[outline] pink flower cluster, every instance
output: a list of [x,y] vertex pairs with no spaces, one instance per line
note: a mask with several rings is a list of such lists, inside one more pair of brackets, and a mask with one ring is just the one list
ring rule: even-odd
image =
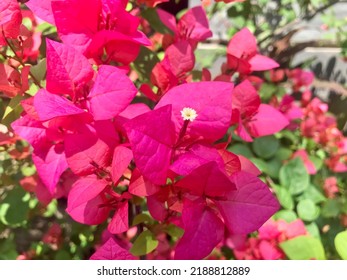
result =
[[[12,124],[14,131],[33,146],[32,158],[38,175],[21,182],[27,189],[36,193],[44,203],[62,196],[68,196],[67,212],[74,220],[89,225],[96,225],[107,222],[109,233],[113,235],[128,231],[131,226],[129,211],[136,199],[142,198],[150,214],[156,221],[165,225],[172,223],[184,229],[184,233],[175,247],[174,259],[203,259],[224,239],[225,232],[232,234],[247,234],[259,229],[279,208],[279,204],[267,185],[257,177],[260,172],[248,159],[234,154],[225,149],[231,140],[221,141],[231,126],[247,142],[253,138],[276,133],[290,123],[280,111],[269,105],[261,104],[258,92],[246,78],[254,71],[262,71],[277,67],[277,63],[258,53],[255,39],[248,29],[243,29],[233,37],[228,47],[228,69],[239,73],[244,80],[234,88],[231,78],[212,81],[190,82],[187,76],[194,66],[194,51],[198,43],[211,36],[205,12],[201,7],[190,9],[177,23],[175,18],[160,11],[158,15],[173,34],[166,38],[167,44],[164,59],[154,67],[150,81],[159,89],[157,93],[148,91],[151,87],[147,85],[147,95],[155,104],[152,109],[143,103],[133,103],[138,90],[127,74],[131,62],[137,57],[140,47],[148,45],[150,41],[138,28],[141,20],[125,10],[127,0],[89,0],[41,1],[31,0],[27,4],[37,17],[56,25],[61,43],[47,39],[47,64],[46,87],[21,103],[24,110],[22,117]],[[130,259],[135,258],[111,236],[91,258],[112,259]],[[11,39],[18,35],[12,26],[6,28]],[[8,2],[17,7],[12,0]]]
[[[314,80],[314,74],[310,71],[299,69],[289,70],[272,70],[270,73],[270,79],[274,82],[280,82],[287,78],[291,83],[293,92],[302,92],[301,101],[298,105],[292,96],[286,94],[279,103],[276,97],[271,100],[271,104],[282,112],[290,123],[287,129],[294,129],[299,128],[302,136],[314,140],[317,144],[323,148],[328,155],[328,159],[326,161],[326,165],[334,172],[341,173],[347,171],[347,139],[338,128],[336,119],[328,110],[328,105],[316,97],[312,97],[312,93],[310,87]],[[309,174],[316,174],[316,169],[313,163],[309,159],[306,150],[299,150],[295,152],[294,157],[300,157],[304,162]]]
[[267,221],[258,231],[258,235],[255,237],[246,238],[241,236],[233,236],[226,240],[226,243],[229,247],[234,249],[233,251],[236,258],[240,260],[272,260],[285,259],[285,255],[279,246],[281,242],[292,239],[296,237],[308,234],[305,227],[304,223],[299,219],[289,223],[283,220],[277,220],[279,221],[271,220]]

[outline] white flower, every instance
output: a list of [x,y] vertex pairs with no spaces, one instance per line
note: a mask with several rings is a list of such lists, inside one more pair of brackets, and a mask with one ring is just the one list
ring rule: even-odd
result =
[[181,115],[184,121],[185,120],[194,121],[198,115],[196,111],[193,109],[189,107],[187,107],[183,108],[180,112],[181,112]]

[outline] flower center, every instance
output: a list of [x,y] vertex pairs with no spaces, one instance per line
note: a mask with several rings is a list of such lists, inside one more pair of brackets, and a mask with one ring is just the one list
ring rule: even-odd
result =
[[181,110],[181,115],[183,119],[183,120],[188,121],[186,120],[190,121],[194,121],[198,115],[196,111],[193,109],[189,107],[186,107]]

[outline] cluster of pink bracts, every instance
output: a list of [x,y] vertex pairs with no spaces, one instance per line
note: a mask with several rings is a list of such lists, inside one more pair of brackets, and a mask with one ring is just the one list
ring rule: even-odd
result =
[[[129,230],[129,207],[137,196],[145,199],[146,207],[153,218],[164,225],[172,223],[184,229],[184,233],[175,246],[174,259],[203,259],[224,239],[225,234],[247,234],[256,230],[279,209],[279,204],[267,185],[258,178],[259,170],[246,158],[232,153],[226,149],[231,140],[230,128],[244,140],[250,142],[253,138],[273,134],[288,126],[290,119],[280,110],[261,102],[257,89],[252,84],[252,72],[274,69],[278,66],[276,62],[258,53],[255,37],[246,28],[235,34],[228,45],[226,62],[222,73],[212,81],[210,72],[204,69],[201,82],[192,82],[188,73],[194,68],[195,60],[194,51],[199,43],[212,35],[204,9],[200,7],[191,8],[177,23],[173,16],[158,9],[158,16],[172,33],[165,36],[165,58],[155,65],[150,78],[151,84],[141,84],[140,91],[156,104],[152,109],[143,103],[132,103],[139,91],[129,77],[130,65],[137,56],[141,46],[150,46],[150,40],[138,29],[140,22],[138,17],[126,11],[127,0],[89,0],[41,1],[31,0],[27,4],[35,16],[55,25],[61,42],[46,39],[47,76],[45,89],[41,88],[34,96],[22,101],[24,111],[21,118],[12,124],[13,130],[33,146],[32,158],[38,174],[36,187],[32,187],[30,180],[26,182],[42,202],[47,203],[52,199],[63,196],[68,198],[67,212],[77,222],[95,226],[107,221],[109,234],[119,234]],[[0,44],[4,45],[20,39],[22,13],[16,0],[4,0],[0,5],[0,12],[10,11],[10,15],[1,17]],[[92,259],[130,259],[134,257],[111,236],[94,255]],[[232,81],[236,72],[240,81],[235,87]]]

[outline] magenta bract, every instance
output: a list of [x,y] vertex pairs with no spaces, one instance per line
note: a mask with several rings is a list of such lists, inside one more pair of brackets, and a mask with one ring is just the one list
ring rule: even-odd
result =
[[175,251],[175,259],[193,259],[197,260],[205,257],[210,254],[215,246],[222,240],[224,233],[224,225],[220,219],[211,209],[207,207],[200,201],[196,202],[186,202],[182,216],[185,232],[183,236],[177,244]]
[[[127,133],[134,155],[134,159],[138,169],[142,172],[143,176],[153,183],[158,185],[165,184],[170,163],[172,149],[176,139],[174,131],[174,126],[171,120],[171,114],[172,106],[169,105],[139,116],[129,121],[125,126]],[[152,124],[149,127],[148,124]]]
[[93,78],[94,72],[88,60],[79,52],[75,48],[59,43],[50,40],[46,40],[47,48],[47,90],[52,93],[64,95],[69,95],[74,100],[83,95],[83,91],[86,84]]
[[280,206],[273,194],[271,192],[268,186],[259,179],[249,173],[241,171],[231,176],[231,180],[236,186],[237,190],[228,192],[227,199],[223,201],[221,200],[216,201],[216,204],[220,211],[226,225],[229,231],[234,234],[247,234],[256,230],[264,223],[278,210]]
[[133,260],[136,258],[128,252],[128,251],[123,248],[111,237],[89,258],[92,260]]
[[193,137],[202,137],[209,142],[213,142],[221,138],[226,132],[230,123],[232,107],[231,98],[231,94],[233,87],[233,83],[219,82],[198,82],[180,85],[167,92],[157,105],[156,109],[170,104],[172,107],[172,111],[173,121],[175,125],[177,135],[179,134],[184,122],[181,111],[185,108],[191,108],[195,110],[197,114],[197,118],[188,124],[187,134]]

